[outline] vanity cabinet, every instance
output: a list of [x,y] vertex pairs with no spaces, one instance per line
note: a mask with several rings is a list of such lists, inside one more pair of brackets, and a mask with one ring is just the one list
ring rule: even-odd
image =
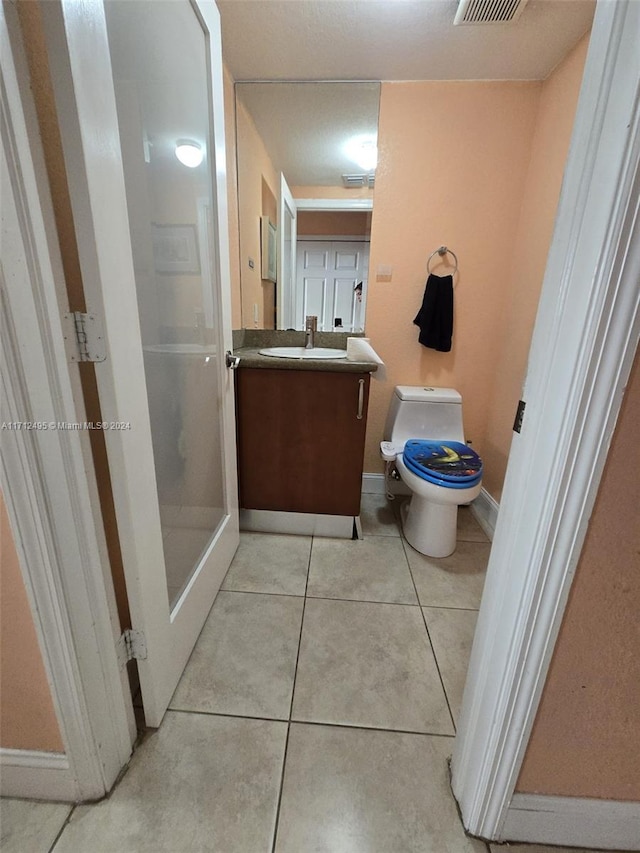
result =
[[370,374],[298,370],[241,368],[236,373],[236,391],[240,508],[351,516],[359,515]]

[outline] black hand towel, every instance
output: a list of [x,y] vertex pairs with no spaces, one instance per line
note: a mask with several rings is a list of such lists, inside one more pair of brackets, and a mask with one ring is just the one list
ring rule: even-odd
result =
[[453,279],[452,275],[440,276],[430,274],[427,280],[422,305],[413,322],[420,328],[419,339],[420,344],[444,352],[450,352],[453,326]]

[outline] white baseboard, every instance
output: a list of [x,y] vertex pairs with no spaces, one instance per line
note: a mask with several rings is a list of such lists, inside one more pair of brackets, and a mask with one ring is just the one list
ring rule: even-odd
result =
[[613,850],[636,851],[640,850],[640,802],[633,802],[525,794],[515,793],[512,799],[500,837],[500,841],[521,842]]
[[479,524],[490,539],[493,540],[500,504],[483,488],[480,494],[471,504],[471,510]]
[[352,539],[354,530],[354,517],[265,510],[241,509],[239,517],[240,530],[244,531],[299,535],[311,535],[320,537],[341,538]]
[[76,782],[71,772],[68,759],[65,754],[40,751],[0,748],[0,796],[56,801],[75,802],[78,794]]
[[[473,514],[489,538],[493,540],[500,504],[483,488],[479,496],[470,504]],[[375,494],[382,495],[386,494],[387,488],[384,474],[372,473],[364,473],[362,477],[362,494]],[[411,495],[410,490],[401,482],[391,481],[391,487],[394,493]]]
[[384,495],[386,492],[384,474],[376,473],[364,473],[362,477],[362,494],[380,494]]

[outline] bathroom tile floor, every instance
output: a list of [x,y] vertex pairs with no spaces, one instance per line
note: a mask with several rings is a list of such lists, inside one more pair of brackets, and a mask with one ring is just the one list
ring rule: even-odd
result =
[[79,807],[3,799],[1,850],[5,853],[284,853],[392,853],[563,853],[557,848],[490,845],[465,836],[449,786],[447,760],[451,753],[490,544],[466,507],[459,511],[459,547],[451,558],[433,561],[414,552],[402,538],[395,511],[383,496],[364,495],[362,508],[363,542],[246,533],[159,730],[146,737],[108,800]]

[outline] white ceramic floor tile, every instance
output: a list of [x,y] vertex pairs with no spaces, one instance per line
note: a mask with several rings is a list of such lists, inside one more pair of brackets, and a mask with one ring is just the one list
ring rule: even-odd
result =
[[470,507],[459,507],[457,518],[457,537],[458,541],[469,541],[488,542],[490,541],[486,534],[474,516]]
[[405,543],[406,552],[420,602],[423,606],[479,609],[491,544],[487,543],[461,541],[457,543],[456,551],[449,557],[437,559],[422,555]]
[[55,849],[55,853],[202,853],[207,850],[225,853],[271,853],[287,726],[283,723],[195,714],[169,713],[158,730],[149,737],[134,755],[129,770],[108,799],[99,803],[76,808]]
[[221,589],[240,591],[296,595],[303,596],[305,591],[311,546],[311,537],[253,533],[241,533],[240,545]]
[[292,718],[298,720],[453,735],[453,726],[420,609],[403,605],[307,599],[296,679]]
[[391,732],[369,731],[322,726],[292,724],[289,739],[276,847],[277,853],[486,853],[485,844],[465,836],[449,786],[447,759],[452,750],[453,739]]
[[392,504],[385,495],[369,494],[363,494],[361,499],[360,518],[364,536],[385,536],[400,537],[400,530],[396,517],[394,513]]
[[229,592],[220,592],[218,596],[170,704],[172,709],[283,719],[289,718],[304,600],[298,597]]
[[424,612],[435,655],[454,719],[457,722],[460,709],[477,618],[477,611],[452,609],[424,608]]
[[3,798],[0,802],[0,848],[3,853],[48,853],[72,809],[72,805]]
[[371,536],[362,540],[342,540],[315,538],[312,547],[307,595],[313,597],[414,604],[418,602],[403,546],[399,538]]

